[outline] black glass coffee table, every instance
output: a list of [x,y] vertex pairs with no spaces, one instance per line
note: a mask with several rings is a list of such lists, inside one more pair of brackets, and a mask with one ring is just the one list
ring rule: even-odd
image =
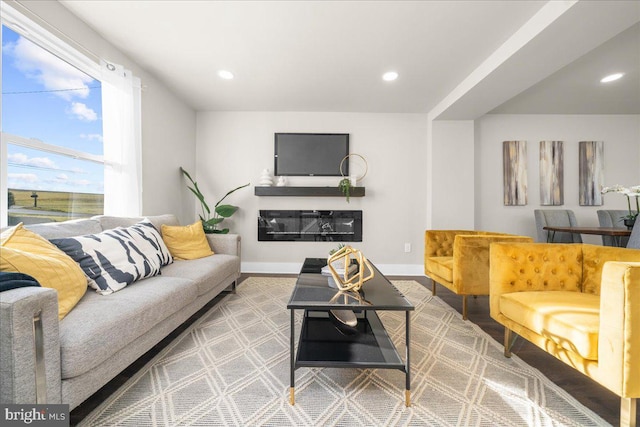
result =
[[[327,277],[321,274],[322,267],[326,265],[326,259],[318,258],[306,258],[287,306],[291,313],[290,338],[290,404],[294,406],[295,370],[302,367],[372,368],[383,369],[397,369],[405,372],[405,405],[410,407],[410,312],[415,308],[389,281],[373,264],[375,274],[372,279],[364,283],[360,292],[341,293],[338,289],[329,287]],[[403,361],[385,329],[376,312],[381,310],[405,311],[405,361]],[[329,310],[353,310],[357,318],[357,333],[346,334],[336,326],[336,320],[329,317]],[[295,326],[294,322],[296,310],[305,310],[296,353],[295,348]]]

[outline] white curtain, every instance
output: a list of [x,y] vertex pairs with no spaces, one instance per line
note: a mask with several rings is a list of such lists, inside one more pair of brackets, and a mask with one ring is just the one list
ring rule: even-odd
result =
[[141,106],[140,79],[133,76],[130,70],[126,70],[121,66],[101,60],[102,78],[102,108],[105,170],[104,191],[104,211],[105,215],[128,216],[140,216],[142,212],[142,178],[141,155]]

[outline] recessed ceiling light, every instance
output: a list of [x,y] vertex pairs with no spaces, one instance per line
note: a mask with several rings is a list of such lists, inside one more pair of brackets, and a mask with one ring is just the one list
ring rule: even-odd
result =
[[393,81],[397,79],[398,77],[398,73],[394,71],[389,71],[382,75],[383,80],[388,81]]
[[601,83],[606,83],[614,81],[619,79],[623,77],[624,75],[624,73],[614,73],[616,74],[612,74],[605,77],[600,80]]
[[219,71],[218,72],[218,76],[223,79],[229,80],[234,78],[234,74],[229,71],[225,70],[221,70]]

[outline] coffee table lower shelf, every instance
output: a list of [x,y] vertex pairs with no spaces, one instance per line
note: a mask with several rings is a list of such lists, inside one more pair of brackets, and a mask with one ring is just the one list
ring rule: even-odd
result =
[[326,312],[305,310],[295,360],[292,360],[291,377],[290,404],[294,405],[294,371],[301,367],[358,368],[389,369],[397,369],[407,374],[407,388],[405,394],[405,406],[410,406],[409,376],[407,372],[407,365],[403,361],[381,322],[376,312],[372,310],[362,312],[358,315],[358,334],[352,335],[344,335],[336,328]]

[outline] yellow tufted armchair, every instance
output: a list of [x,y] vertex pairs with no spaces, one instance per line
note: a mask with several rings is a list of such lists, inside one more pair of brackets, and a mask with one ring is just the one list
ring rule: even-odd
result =
[[640,250],[582,244],[510,243],[496,243],[490,249],[490,313],[492,318],[505,326],[505,356],[510,357],[510,350],[515,338],[514,332],[601,384],[621,397],[621,426],[636,426],[636,402],[640,395]]
[[508,241],[513,242],[533,242],[531,237],[492,232],[468,230],[426,230],[425,235],[425,244],[424,263],[425,275],[433,280],[432,295],[436,295],[436,281],[463,298],[463,306],[462,313],[463,319],[467,320],[467,296],[489,295],[489,247],[491,243]]

